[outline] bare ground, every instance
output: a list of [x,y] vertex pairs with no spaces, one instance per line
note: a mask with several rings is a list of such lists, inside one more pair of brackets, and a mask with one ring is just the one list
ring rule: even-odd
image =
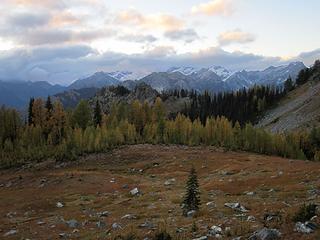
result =
[[[279,229],[282,233],[282,239],[320,239],[319,233],[304,235],[294,232],[294,224],[291,219],[293,215],[304,202],[320,203],[320,193],[318,193],[320,185],[320,163],[285,159],[247,153],[225,152],[220,149],[205,147],[198,147],[137,145],[123,147],[109,153],[84,157],[76,162],[58,165],[49,161],[29,168],[5,170],[0,171],[0,239],[112,239],[117,235],[132,231],[142,239],[146,236],[152,236],[156,230],[164,227],[178,239],[189,239],[206,234],[212,225],[221,225],[223,229],[230,227],[229,233],[224,235],[224,239],[231,239],[238,236],[248,236],[265,225]],[[183,218],[180,205],[188,172],[193,164],[197,168],[201,192],[201,211],[196,218]],[[223,206],[227,202],[238,202],[250,210],[245,216]],[[277,213],[281,216],[281,220],[267,222],[263,220],[265,213]],[[136,187],[142,192],[141,196],[130,196],[129,191]],[[171,186],[165,186],[164,182],[172,177],[176,180]],[[77,221],[76,227],[69,227],[67,221],[73,219]],[[18,230],[14,235],[3,237],[9,230]],[[112,223],[118,223],[123,229],[117,230],[112,228]],[[197,233],[190,233],[194,222],[198,228]],[[126,214],[131,214],[136,219],[122,219]],[[147,221],[155,226],[138,227]],[[247,222],[247,216],[254,216],[256,220],[252,222]],[[109,211],[109,216],[99,216],[99,212]],[[56,206],[57,202],[63,203],[64,207],[60,208]],[[254,192],[254,195],[249,195],[245,192]],[[207,202],[215,203],[207,206]]]

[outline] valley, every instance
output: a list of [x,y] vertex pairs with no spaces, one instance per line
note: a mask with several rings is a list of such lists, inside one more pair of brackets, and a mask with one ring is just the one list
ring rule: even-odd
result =
[[[6,239],[129,239],[124,237],[132,233],[139,239],[151,239],[158,230],[165,228],[174,239],[196,239],[202,236],[209,236],[202,239],[215,239],[212,234],[212,226],[221,227],[222,231],[220,235],[224,239],[248,238],[256,231],[265,227],[278,229],[281,233],[282,239],[293,240],[319,239],[319,233],[303,234],[294,231],[295,227],[292,217],[304,203],[320,203],[319,186],[320,163],[272,157],[243,152],[234,152],[214,147],[192,147],[169,145],[149,145],[123,146],[104,154],[93,154],[85,156],[74,162],[58,163],[49,160],[39,163],[1,171],[0,178],[0,236]],[[198,174],[201,196],[201,205],[199,213],[193,217],[183,217],[180,206],[185,190],[185,185],[189,170],[193,164]],[[225,203],[240,203],[247,211],[242,212],[225,207]],[[138,193],[129,193],[137,187]],[[193,226],[197,227],[192,233]],[[120,235],[124,238],[115,238]]]

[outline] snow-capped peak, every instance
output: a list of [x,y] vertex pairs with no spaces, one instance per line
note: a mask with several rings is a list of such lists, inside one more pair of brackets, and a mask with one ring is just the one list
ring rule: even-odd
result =
[[134,80],[138,80],[149,74],[149,72],[140,72],[122,71],[116,71],[112,72],[108,72],[107,74],[112,77],[118,80],[119,81]]
[[173,67],[167,70],[169,71],[166,72],[171,73],[178,72],[182,73],[182,74],[187,76],[197,72],[200,69],[197,69],[193,67]]
[[228,78],[231,74],[232,73],[228,70],[220,66],[213,66],[207,69],[212,72],[213,72],[219,76],[223,79],[224,79]]

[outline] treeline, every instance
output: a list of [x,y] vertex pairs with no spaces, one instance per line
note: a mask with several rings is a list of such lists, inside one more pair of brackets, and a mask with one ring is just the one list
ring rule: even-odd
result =
[[[17,111],[3,107],[0,110],[0,162],[2,167],[8,167],[34,161],[40,161],[50,158],[60,161],[74,160],[80,155],[97,152],[105,152],[120,145],[145,143],[160,144],[209,145],[235,150],[241,150],[293,158],[306,159],[302,146],[308,146],[308,136],[300,134],[290,136],[280,135],[273,135],[261,129],[254,128],[250,123],[241,128],[239,122],[233,123],[224,117],[208,117],[203,125],[199,119],[192,120],[188,117],[180,114],[174,119],[167,119],[165,109],[160,98],[151,106],[146,103],[135,101],[131,104],[124,104],[114,105],[109,114],[103,114],[98,101],[92,109],[86,101],[81,101],[74,111],[65,111],[59,102],[52,103],[49,97],[46,103],[40,99],[34,99],[30,101],[28,118],[25,124],[20,118]],[[313,142],[315,149],[319,148],[320,131],[316,131],[317,142]],[[315,151],[309,154],[319,156],[319,152]]]
[[244,89],[234,92],[219,93],[212,95],[209,92],[199,93],[194,92],[189,95],[191,99],[191,103],[185,106],[183,113],[192,120],[199,119],[204,124],[208,117],[214,117],[223,116],[231,120],[234,123],[238,121],[242,127],[248,122],[255,123],[259,117],[263,114],[266,109],[269,108],[278,102],[286,93],[282,87],[256,86],[249,89]]

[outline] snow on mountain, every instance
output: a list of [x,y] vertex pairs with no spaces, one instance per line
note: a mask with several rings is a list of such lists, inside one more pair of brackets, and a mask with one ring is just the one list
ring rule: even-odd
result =
[[107,74],[112,77],[118,80],[119,81],[123,82],[129,80],[138,80],[150,74],[150,72],[138,71],[140,72],[123,71],[116,71],[112,72],[108,72]]
[[230,76],[231,72],[228,70],[220,66],[212,66],[208,68],[204,68],[186,67],[173,67],[167,70],[169,71],[166,72],[170,73],[179,72],[186,76],[189,76],[197,74],[205,74],[207,75],[211,73],[211,72],[214,73],[223,79],[224,79]]
[[173,67],[167,70],[168,74],[169,73],[179,72],[183,74],[184,75],[188,76],[200,70],[193,67]]

